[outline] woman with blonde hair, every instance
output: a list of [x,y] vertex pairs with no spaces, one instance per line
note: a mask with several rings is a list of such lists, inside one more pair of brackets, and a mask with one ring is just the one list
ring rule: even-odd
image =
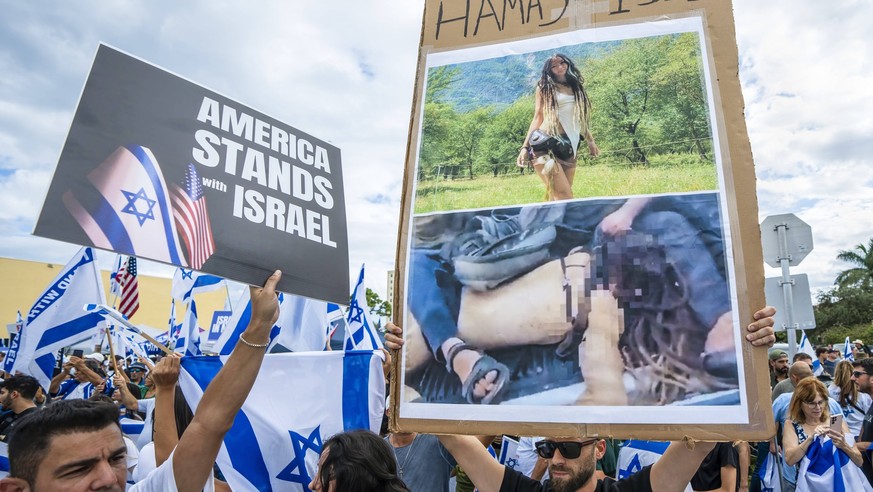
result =
[[834,375],[834,379],[828,390],[830,396],[839,403],[851,436],[859,436],[866,412],[873,402],[873,398],[868,394],[859,392],[858,388],[852,378],[854,367],[850,361],[844,360],[837,364]]
[[524,166],[531,161],[536,172],[546,185],[546,200],[568,199],[573,197],[572,187],[577,166],[577,149],[581,139],[587,142],[589,154],[594,158],[600,154],[589,127],[591,104],[584,86],[584,80],[579,70],[567,56],[557,53],[545,61],[535,92],[535,112],[517,159],[518,166]]
[[[838,452],[846,456],[858,467],[857,471],[861,473],[863,458],[860,452],[854,446],[854,437],[849,434],[846,423],[842,421],[841,430],[831,429],[828,392],[824,384],[814,377],[809,377],[800,381],[795,388],[788,411],[788,416],[783,427],[783,446],[785,463],[790,466],[802,463],[798,475],[798,484],[802,479],[809,483],[804,473],[812,459],[827,459],[821,452],[807,453],[817,440],[821,447],[825,448],[825,439],[829,438]],[[833,482],[827,487],[819,490],[833,490]],[[809,488],[811,492],[820,488]]]

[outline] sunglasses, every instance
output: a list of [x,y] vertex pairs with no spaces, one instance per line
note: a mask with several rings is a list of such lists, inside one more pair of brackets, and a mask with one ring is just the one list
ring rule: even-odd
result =
[[554,455],[556,449],[560,452],[563,457],[567,459],[574,459],[579,457],[583,448],[598,441],[597,438],[583,442],[556,442],[543,440],[535,443],[535,445],[538,455],[545,459],[551,459]]
[[853,377],[858,378],[869,373],[865,372],[857,371],[853,371],[852,376],[855,376]]

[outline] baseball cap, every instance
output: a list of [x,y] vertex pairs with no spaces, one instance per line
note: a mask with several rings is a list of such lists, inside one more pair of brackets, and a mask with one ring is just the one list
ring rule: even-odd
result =
[[769,352],[769,360],[774,361],[779,359],[783,357],[787,357],[787,353],[784,351],[780,349],[775,349]]
[[145,371],[147,370],[145,365],[139,362],[135,362],[131,364],[128,367],[129,370],[137,369],[143,372],[147,372]]
[[96,361],[101,364],[105,361],[105,358],[103,354],[95,352],[96,353],[89,354],[83,357],[86,359],[92,359]]

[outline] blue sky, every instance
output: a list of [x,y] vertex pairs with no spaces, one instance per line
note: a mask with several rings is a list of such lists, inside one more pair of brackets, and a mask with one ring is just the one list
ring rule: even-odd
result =
[[[362,262],[368,265],[368,286],[385,295],[386,271],[393,268],[403,168],[421,22],[422,2],[316,2],[195,0],[183,2],[86,1],[64,2],[0,0],[3,19],[0,35],[0,256],[63,263],[78,247],[30,236],[98,43],[102,41],[197,82],[342,148],[353,277]],[[777,213],[794,213],[813,227],[815,249],[793,273],[809,273],[812,290],[829,287],[837,273],[848,266],[834,259],[839,250],[851,248],[873,236],[873,144],[869,89],[873,84],[873,61],[863,54],[872,42],[873,4],[860,0],[846,0],[836,5],[813,0],[734,0],[746,118],[758,179],[759,219]],[[171,276],[172,269],[143,261],[141,272]],[[104,268],[110,268],[112,254],[100,256]],[[767,276],[778,276],[778,270],[767,268]]]

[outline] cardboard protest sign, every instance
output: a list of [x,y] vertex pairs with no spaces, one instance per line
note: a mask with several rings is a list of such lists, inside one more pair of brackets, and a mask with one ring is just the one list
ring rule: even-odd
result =
[[396,395],[392,425],[401,430],[459,433],[508,432],[523,435],[644,437],[650,439],[752,439],[773,435],[767,392],[765,350],[752,350],[742,337],[754,311],[765,305],[753,170],[736,72],[737,56],[730,3],[705,0],[690,2],[648,2],[569,0],[534,2],[451,2],[431,0],[426,5],[406,172],[398,253],[397,323],[404,326],[406,342],[393,389]]
[[34,232],[41,236],[102,248],[202,271],[259,286],[277,267],[284,272],[278,289],[312,298],[344,302],[348,294],[348,248],[340,150],[328,143],[244,105],[102,44],[98,49]]

